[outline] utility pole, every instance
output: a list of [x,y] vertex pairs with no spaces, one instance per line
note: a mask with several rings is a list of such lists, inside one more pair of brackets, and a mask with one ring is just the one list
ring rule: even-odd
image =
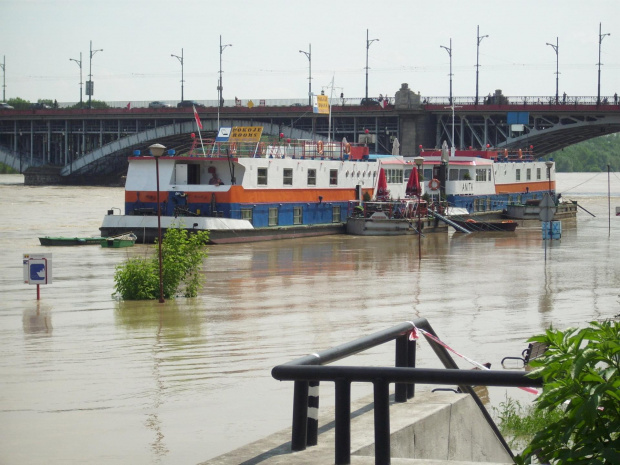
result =
[[368,51],[371,44],[375,41],[379,41],[379,39],[375,39],[369,40],[369,31],[367,28],[366,49],[366,80],[365,91],[365,95],[366,101],[368,98],[368,72],[369,68],[368,63]]
[[70,58],[70,61],[72,61],[76,62],[79,67],[80,71],[80,108],[82,108],[83,99],[82,95],[83,95],[82,91],[83,89],[82,84],[83,86],[82,75],[82,52],[80,52],[80,58],[79,60]]
[[6,97],[5,92],[6,88],[5,79],[6,69],[5,56],[3,56],[3,62],[0,66],[2,68],[3,74],[3,102],[6,102]]
[[92,96],[94,93],[94,87],[92,79],[92,59],[95,54],[99,51],[103,51],[103,49],[99,49],[95,50],[92,49],[92,39],[90,42],[90,53],[89,76],[89,81],[87,82],[86,91],[89,98],[88,107],[90,110],[91,106]]
[[171,57],[176,57],[179,61],[181,65],[182,72],[181,87],[181,101],[184,101],[184,62],[183,53],[183,49],[182,47],[182,52],[180,57],[176,55],[172,54],[171,53]]
[[311,67],[311,44],[309,44],[309,50],[310,51],[306,52],[302,50],[299,50],[299,52],[305,54],[309,61],[309,84],[308,101],[309,106],[312,106],[312,99],[311,82],[312,78]]
[[600,96],[601,74],[601,48],[602,40],[603,40],[605,36],[609,36],[611,34],[609,33],[602,34],[602,25],[603,24],[599,23],[599,49],[598,58],[599,56],[598,65],[598,85],[597,102],[597,106],[600,105]]
[[440,46],[440,47],[445,49],[448,53],[450,58],[450,71],[449,75],[450,79],[450,85],[449,102],[451,106],[453,104],[452,93],[452,75],[453,77],[452,70],[452,42],[450,37],[450,44],[449,48],[445,46]]
[[479,26],[477,26],[477,48],[476,69],[476,86],[475,105],[479,104],[478,103],[479,89],[478,85],[479,71],[479,46],[481,42],[484,38],[489,37],[488,35],[480,36],[479,33]]
[[555,95],[556,102],[556,106],[559,102],[559,39],[560,38],[556,37],[556,45],[554,45],[550,43],[545,43],[550,46],[554,49],[556,55],[556,97]]
[[222,78],[222,54],[225,48],[233,44],[228,44],[222,45],[222,37],[220,34],[220,43],[219,47],[220,53],[219,52],[220,57],[219,64],[219,72],[218,95],[218,108],[224,107],[223,106],[224,101],[222,93],[223,89]]

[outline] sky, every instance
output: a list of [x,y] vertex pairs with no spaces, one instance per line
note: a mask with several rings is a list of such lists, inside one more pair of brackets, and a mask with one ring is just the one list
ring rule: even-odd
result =
[[[505,96],[552,96],[556,89],[556,59],[559,64],[559,95],[597,96],[598,79],[599,22],[605,35],[601,44],[601,95],[611,96],[620,90],[620,0],[521,0],[517,1],[457,0],[383,0],[305,0],[219,1],[209,0],[0,0],[0,64],[4,63],[6,99],[18,97],[28,100],[49,99],[65,102],[80,101],[80,69],[77,61],[82,53],[82,80],[87,82],[90,64],[95,88],[93,98],[110,102],[168,100],[181,100],[181,62],[171,55],[183,55],[184,99],[216,100],[220,61],[220,36],[225,47],[221,55],[224,99],[305,99],[308,95],[309,58],[299,51],[311,52],[312,92],[354,98],[366,96],[366,56],[368,52],[368,96],[392,95],[405,83],[425,97],[450,95],[450,56],[447,50],[451,40],[453,96],[475,96],[476,83],[477,25],[483,38],[479,42],[479,96],[484,96],[500,88]],[[558,39],[558,53],[546,43],[556,44]],[[89,60],[90,41],[95,52]]]

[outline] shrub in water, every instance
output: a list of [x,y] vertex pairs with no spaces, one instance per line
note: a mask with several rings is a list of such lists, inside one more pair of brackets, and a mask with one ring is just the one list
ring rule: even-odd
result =
[[[187,231],[179,228],[168,228],[162,242],[162,269],[164,297],[168,299],[181,295],[188,297],[196,297],[200,288],[200,272],[203,261],[207,256],[206,245],[209,239],[209,233],[205,231],[199,231],[191,234]],[[115,282],[115,294],[126,300],[146,300],[159,298],[159,261],[158,252],[149,258],[131,258],[116,267],[114,278]]]

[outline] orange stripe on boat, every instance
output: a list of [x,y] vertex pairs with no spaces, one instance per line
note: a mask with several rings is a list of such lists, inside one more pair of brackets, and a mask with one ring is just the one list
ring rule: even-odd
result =
[[[496,185],[496,194],[517,193],[522,193],[526,191],[526,186],[529,187],[529,192],[538,191],[549,191],[549,181],[541,181],[539,182],[528,182],[527,185],[523,183],[518,183],[504,184]],[[551,190],[555,190],[555,181],[551,181]]]

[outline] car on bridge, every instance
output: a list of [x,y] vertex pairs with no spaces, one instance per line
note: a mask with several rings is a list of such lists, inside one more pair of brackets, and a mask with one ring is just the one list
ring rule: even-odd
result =
[[182,101],[177,104],[177,108],[190,108],[194,106],[198,108],[205,108],[205,105],[196,102],[191,100],[185,100],[183,101]]
[[9,104],[4,102],[0,102],[0,110],[11,110],[15,108]]
[[360,104],[362,106],[382,106],[381,102],[379,100],[372,98],[362,98]]
[[44,103],[37,102],[31,104],[31,109],[49,109],[53,108],[51,106]]
[[149,103],[148,107],[152,109],[171,108],[173,106],[164,102],[158,101],[154,101]]

